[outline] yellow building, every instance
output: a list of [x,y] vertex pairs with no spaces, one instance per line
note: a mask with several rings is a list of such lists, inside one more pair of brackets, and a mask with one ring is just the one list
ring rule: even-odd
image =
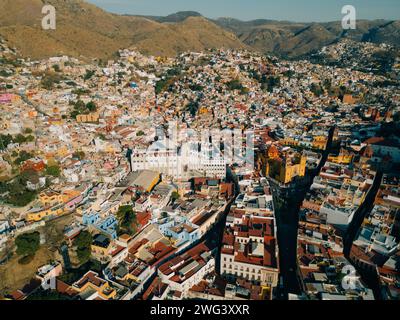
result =
[[58,192],[50,190],[48,190],[41,192],[39,195],[39,200],[43,207],[49,207],[54,206],[58,204],[63,203],[64,198],[62,194]]
[[26,220],[29,222],[38,222],[46,218],[51,217],[59,216],[63,214],[64,212],[64,205],[59,205],[49,208],[45,208],[33,209],[27,213]]
[[101,234],[100,234],[96,236],[95,237],[91,246],[91,251],[93,256],[100,261],[106,261],[110,258],[111,258],[110,254],[112,250],[113,246],[109,238]]
[[321,150],[325,150],[327,145],[328,140],[326,136],[315,136],[313,142],[313,148]]
[[286,138],[280,141],[284,145],[293,146],[297,146],[299,145],[299,141],[289,137]]
[[284,184],[288,184],[292,182],[296,177],[304,177],[306,172],[306,164],[307,160],[306,156],[297,153],[294,155],[285,154],[281,156],[280,155],[278,150],[275,146],[271,146],[267,152],[266,175]]
[[39,196],[40,207],[31,209],[27,214],[26,221],[33,222],[37,222],[49,217],[55,216],[59,216],[65,213],[65,204],[72,200],[80,195],[79,191],[73,190],[67,190],[61,193],[54,191],[48,190],[40,193]]
[[339,155],[335,156],[334,155],[330,155],[328,158],[328,161],[331,162],[339,164],[349,164],[352,162],[354,155],[354,154],[342,148],[340,151]]
[[74,189],[70,190],[64,190],[62,193],[62,201],[63,203],[67,203],[72,200],[78,197],[81,193],[78,191]]
[[69,154],[69,150],[68,150],[67,146],[62,146],[55,152],[57,152],[57,156],[60,157],[64,157],[68,155]]
[[201,107],[199,110],[199,114],[201,115],[205,115],[209,113],[208,109],[206,108],[208,107]]
[[95,123],[99,121],[99,114],[97,113],[91,113],[89,114],[83,114],[77,115],[76,119],[78,123]]
[[283,183],[284,184],[288,184],[293,181],[294,178],[299,177],[303,177],[305,176],[306,168],[306,157],[302,155],[298,161],[296,158],[295,162],[287,158],[282,162],[279,181]]
[[92,271],[87,272],[80,280],[73,284],[73,288],[75,289],[80,293],[95,291],[101,299],[110,300],[115,299],[117,294],[116,290],[111,287],[107,281],[99,277],[98,274]]

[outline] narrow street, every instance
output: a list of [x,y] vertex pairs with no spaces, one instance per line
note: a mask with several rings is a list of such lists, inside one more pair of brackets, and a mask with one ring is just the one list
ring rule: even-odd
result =
[[[356,237],[359,231],[363,221],[367,214],[371,212],[373,208],[376,195],[379,189],[383,175],[383,172],[377,172],[374,182],[365,200],[355,214],[353,219],[346,233],[344,240],[344,253],[347,259],[350,260],[350,256],[351,248]],[[379,283],[378,278],[376,272],[367,272],[355,266],[358,272],[361,276],[366,285],[374,291],[375,298],[380,301],[381,295],[379,288]]]
[[272,184],[271,185],[274,196],[276,214],[276,218],[278,230],[278,239],[280,255],[280,268],[282,280],[280,294],[280,299],[288,299],[288,293],[300,294],[301,290],[298,276],[297,253],[297,240],[299,217],[299,212],[301,205],[315,178],[325,164],[332,149],[333,136],[335,127],[332,127],[329,132],[327,147],[323,155],[320,163],[317,169],[308,176],[306,181],[301,187],[295,186],[288,187],[287,191],[282,193],[282,188],[276,185]]

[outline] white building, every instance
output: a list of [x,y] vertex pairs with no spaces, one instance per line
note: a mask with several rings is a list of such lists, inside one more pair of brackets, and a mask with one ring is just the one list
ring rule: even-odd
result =
[[131,161],[133,171],[146,170],[153,170],[172,177],[176,179],[189,179],[194,176],[202,176],[223,179],[226,175],[226,160],[220,155],[209,150],[199,150],[197,145],[188,143],[177,147],[173,145],[164,145],[164,143],[158,141],[152,145],[146,150],[133,150]]
[[208,247],[203,244],[201,244],[191,249],[186,253],[173,259],[159,267],[158,274],[161,280],[169,286],[170,290],[180,291],[184,297],[188,294],[189,290],[195,285],[201,282],[206,275],[215,270],[215,261]]

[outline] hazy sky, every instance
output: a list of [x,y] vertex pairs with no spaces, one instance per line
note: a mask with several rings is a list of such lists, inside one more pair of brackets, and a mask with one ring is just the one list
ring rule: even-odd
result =
[[246,20],[261,18],[279,20],[286,20],[304,22],[341,20],[341,9],[344,5],[351,4],[357,9],[357,19],[381,19],[400,20],[400,0],[85,0],[97,5],[110,12],[140,15],[159,15],[163,16],[180,11],[197,11],[209,18],[226,17],[231,17]]

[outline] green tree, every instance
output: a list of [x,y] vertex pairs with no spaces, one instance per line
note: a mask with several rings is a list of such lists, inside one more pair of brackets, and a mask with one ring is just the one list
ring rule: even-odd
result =
[[13,139],[11,135],[9,134],[6,135],[0,134],[0,150],[2,150],[6,149],[8,145],[12,143]]
[[17,247],[16,251],[18,255],[23,256],[32,256],[36,253],[40,246],[40,233],[38,232],[34,232],[30,233],[27,233],[19,235],[15,240],[15,243]]
[[36,291],[32,294],[28,296],[27,300],[36,301],[44,300],[47,301],[63,300],[63,301],[72,299],[69,296],[61,294],[55,290],[45,290],[47,291],[41,290],[37,290],[39,291]]
[[125,232],[131,235],[135,234],[137,230],[137,218],[135,213],[133,210],[132,206],[128,205],[127,206],[123,206],[119,207],[119,209],[117,213],[117,218],[119,222],[119,226],[121,231]]
[[25,143],[26,141],[25,135],[24,137],[22,134],[18,134],[13,140],[15,140],[13,141],[19,144]]
[[273,92],[273,89],[280,86],[280,78],[278,75],[277,77],[273,76],[267,77],[264,75],[263,74],[261,81],[262,86],[261,86],[263,90],[267,90],[269,92]]
[[54,86],[56,84],[60,83],[60,82],[63,78],[60,74],[56,73],[52,72],[54,73],[49,72],[44,75],[41,81],[41,87],[47,90],[51,90]]
[[22,150],[19,154],[18,158],[13,162],[17,165],[19,165],[25,161],[32,158],[33,156],[33,155],[29,153],[24,150]]
[[53,70],[56,72],[61,72],[60,66],[56,64],[52,66]]
[[91,245],[93,241],[93,238],[89,231],[82,231],[76,238],[74,242],[75,247],[76,245],[77,251],[76,249],[78,260],[79,258],[80,263],[85,263],[90,259],[91,253]]
[[91,101],[87,103],[86,106],[87,110],[90,112],[95,112],[97,110],[97,106],[96,105],[93,101]]
[[320,85],[313,83],[311,86],[310,90],[314,95],[319,97],[320,96],[324,93],[323,89]]
[[78,151],[73,153],[73,158],[77,158],[77,159],[81,160],[85,159],[85,153],[82,151]]
[[173,202],[174,202],[180,198],[180,196],[178,192],[176,191],[174,191],[171,196],[172,203]]
[[46,174],[54,177],[59,177],[61,173],[60,167],[57,165],[53,165],[51,166],[47,166],[46,169]]
[[190,113],[192,116],[193,117],[195,117],[198,111],[199,107],[199,103],[196,101],[192,101],[190,102],[189,102],[187,106],[186,107],[186,108]]
[[243,89],[243,85],[241,83],[238,79],[235,79],[230,81],[226,84],[228,88],[228,89],[232,91],[235,90],[241,90]]
[[86,70],[86,75],[85,73],[84,79],[85,81],[89,80],[94,76],[95,72],[95,71],[90,70]]

